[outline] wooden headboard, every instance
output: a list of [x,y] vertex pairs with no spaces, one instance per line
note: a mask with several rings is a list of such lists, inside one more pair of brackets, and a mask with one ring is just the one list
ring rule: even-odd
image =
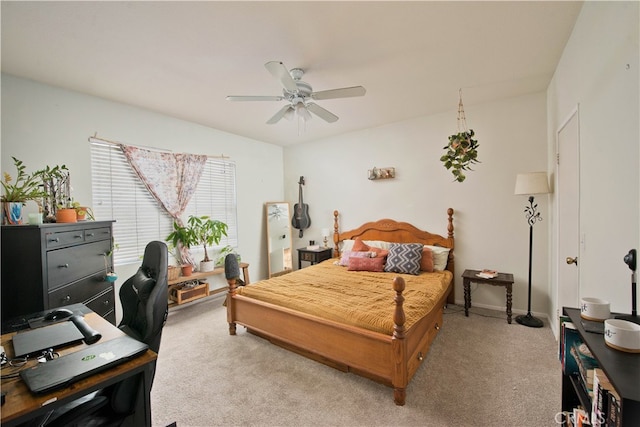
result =
[[375,240],[399,243],[420,243],[427,245],[446,247],[451,249],[446,269],[454,273],[454,257],[453,255],[454,243],[453,209],[448,207],[447,212],[448,216],[447,237],[421,230],[410,224],[405,222],[400,222],[390,219],[383,219],[373,222],[366,223],[355,229],[346,231],[340,233],[338,219],[339,213],[336,209],[334,212],[334,232],[333,236],[334,246],[334,255],[339,257],[339,243],[344,240],[359,238],[363,240]]

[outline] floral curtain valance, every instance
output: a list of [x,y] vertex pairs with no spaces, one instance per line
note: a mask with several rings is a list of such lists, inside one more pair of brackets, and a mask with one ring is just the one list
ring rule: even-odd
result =
[[[172,153],[149,150],[121,144],[120,146],[128,162],[151,194],[179,225],[183,225],[181,216],[196,189],[207,160],[207,156],[181,153]],[[180,248],[183,261],[192,261],[187,248]]]

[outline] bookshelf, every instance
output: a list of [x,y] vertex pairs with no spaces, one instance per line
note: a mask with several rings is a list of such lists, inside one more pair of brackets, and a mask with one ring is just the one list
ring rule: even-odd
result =
[[[627,353],[610,348],[606,345],[602,334],[584,331],[579,309],[564,307],[563,315],[568,316],[581,340],[586,344],[611,383],[620,398],[620,421],[619,425],[623,427],[640,425],[640,354]],[[587,408],[591,408],[591,399],[584,388],[580,376],[566,374],[563,370],[562,377],[562,411],[572,411],[576,406],[580,405]]]

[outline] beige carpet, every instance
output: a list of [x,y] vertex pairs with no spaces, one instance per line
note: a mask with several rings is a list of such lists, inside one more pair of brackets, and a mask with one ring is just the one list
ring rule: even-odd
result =
[[515,323],[507,324],[505,313],[473,308],[470,317],[465,317],[462,307],[452,306],[446,310],[443,326],[424,362],[408,386],[406,404],[401,408],[393,404],[393,389],[351,374],[344,373],[284,350],[246,332],[244,328],[238,327],[238,336],[229,336],[221,297],[214,297],[171,309],[164,331],[152,396],[152,417],[154,426],[166,426],[174,422],[180,427],[193,426],[526,426],[557,426],[553,418],[561,406],[561,376],[556,343],[550,328],[528,328]]

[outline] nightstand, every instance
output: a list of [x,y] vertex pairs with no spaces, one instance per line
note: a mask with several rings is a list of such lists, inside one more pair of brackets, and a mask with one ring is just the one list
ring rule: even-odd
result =
[[297,249],[298,253],[298,269],[302,269],[302,261],[310,262],[310,265],[313,265],[328,259],[332,257],[333,248],[328,247],[326,248],[313,249],[301,248]]
[[468,311],[471,306],[471,300],[470,283],[482,283],[497,286],[504,286],[506,289],[506,304],[507,322],[511,325],[512,315],[512,286],[514,282],[513,274],[509,273],[499,273],[495,278],[484,278],[476,276],[481,270],[465,270],[462,275],[463,281],[465,308],[465,316],[468,316]]

